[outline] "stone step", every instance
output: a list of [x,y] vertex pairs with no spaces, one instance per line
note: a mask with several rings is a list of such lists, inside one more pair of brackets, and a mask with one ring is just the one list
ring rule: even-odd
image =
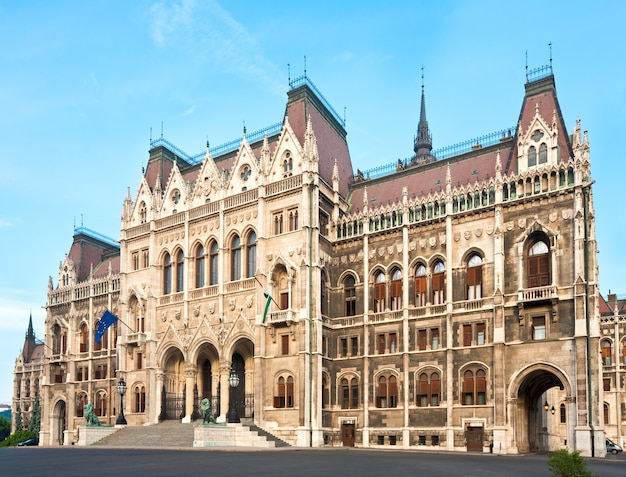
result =
[[192,447],[194,438],[194,426],[191,424],[183,424],[178,421],[164,421],[156,425],[144,426],[128,426],[120,428],[114,433],[93,444],[99,446],[122,447]]

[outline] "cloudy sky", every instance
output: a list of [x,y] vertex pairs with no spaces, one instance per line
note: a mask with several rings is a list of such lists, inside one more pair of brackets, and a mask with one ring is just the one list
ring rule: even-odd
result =
[[192,156],[203,151],[207,140],[215,146],[240,137],[244,123],[249,133],[283,120],[288,80],[306,73],[346,121],[353,166],[362,170],[410,156],[418,120],[422,66],[424,74],[428,119],[435,149],[515,126],[523,99],[526,65],[534,69],[552,62],[563,116],[570,132],[579,116],[590,137],[602,293],[626,293],[621,271],[626,263],[620,245],[626,231],[625,221],[612,215],[626,169],[620,142],[626,125],[626,69],[624,60],[626,4],[619,1],[592,4],[588,2],[412,1],[221,2],[206,0],[153,1],[147,0],[0,1],[0,242],[3,258],[0,270],[0,402],[11,402],[13,364],[20,351],[31,312],[37,337],[43,338],[48,276],[57,284],[58,267],[71,244],[74,227],[82,225],[113,238],[119,238],[121,206],[128,187],[134,196],[147,160],[150,139],[162,136]]

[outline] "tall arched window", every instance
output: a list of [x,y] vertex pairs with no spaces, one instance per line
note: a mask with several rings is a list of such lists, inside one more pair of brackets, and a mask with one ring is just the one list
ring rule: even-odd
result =
[[378,378],[378,384],[376,394],[376,407],[381,408],[393,408],[397,407],[398,397],[397,379],[395,375],[383,375]]
[[345,277],[343,284],[344,292],[345,312],[345,316],[354,316],[356,313],[356,296],[355,279],[351,274]]
[[171,257],[169,253],[166,253],[163,260],[163,294],[170,294],[172,290],[172,270]]
[[80,328],[80,352],[88,352],[89,350],[89,341],[90,343],[89,334],[89,328],[87,324],[83,323]]
[[542,239],[540,239],[533,242],[528,251],[527,264],[527,287],[530,288],[546,286],[551,285],[550,260],[549,248],[547,242]]
[[134,412],[141,413],[145,412],[146,403],[145,396],[145,386],[141,385],[137,385],[134,389]]
[[547,147],[545,143],[542,143],[539,148],[538,163],[539,164],[543,164],[547,162]]
[[610,416],[609,407],[608,403],[604,403],[603,406],[603,420],[605,425],[611,424],[610,423]]
[[77,395],[76,402],[76,416],[79,417],[84,417],[84,406],[88,403],[87,394],[85,393],[81,393]]
[[606,340],[602,340],[601,345],[601,352],[602,364],[605,366],[610,366],[612,363],[611,357],[612,353],[612,345],[610,341],[605,339]]
[[375,275],[374,294],[374,312],[377,313],[385,311],[385,299],[386,295],[385,290],[385,274],[380,271]]
[[432,282],[433,304],[437,305],[445,303],[445,267],[442,261],[436,261],[433,271]]
[[391,310],[398,310],[402,309],[402,273],[400,269],[395,269],[392,274],[392,277],[390,287],[390,292]]
[[564,403],[561,403],[560,406],[560,422],[561,424],[565,424],[566,422],[566,407]]
[[467,264],[467,300],[474,300],[482,298],[482,259],[479,254],[474,253],[470,257]]
[[197,245],[195,252],[195,288],[201,288],[205,286],[205,251],[203,245]]
[[329,379],[327,375],[323,373],[322,378],[322,408],[328,408],[330,403],[329,399],[330,397],[329,383]]
[[438,406],[440,398],[440,378],[438,372],[431,372],[427,373],[425,372],[420,374],[419,379],[419,383],[418,406],[422,407],[431,406]]
[[182,251],[183,250],[179,250],[176,256],[176,292],[183,292],[184,276],[184,255]]
[[534,146],[530,146],[529,150],[528,151],[528,167],[535,166],[536,164],[536,150]]
[[462,389],[463,405],[482,405],[486,404],[486,372],[482,369],[475,370],[477,371],[468,370],[464,373]]
[[341,405],[342,409],[354,409],[358,408],[359,401],[358,384],[358,380],[354,377],[350,379],[342,378],[340,386],[341,392]]
[[235,235],[231,241],[231,280],[233,281],[241,279],[241,241],[239,236]]
[[107,415],[107,397],[105,391],[99,391],[96,395],[95,405],[94,409],[96,416],[102,417]]
[[216,285],[218,282],[218,247],[217,242],[213,241],[210,246],[209,253],[209,268],[210,266],[209,275],[210,285]]
[[280,376],[277,382],[277,394],[274,398],[274,408],[294,408],[294,380],[292,376],[288,376],[287,378]]
[[414,283],[415,291],[415,307],[422,307],[426,305],[427,282],[426,281],[426,268],[423,264],[419,264],[416,268]]
[[256,233],[252,231],[248,234],[246,242],[246,264],[247,278],[251,278],[255,276],[256,272]]

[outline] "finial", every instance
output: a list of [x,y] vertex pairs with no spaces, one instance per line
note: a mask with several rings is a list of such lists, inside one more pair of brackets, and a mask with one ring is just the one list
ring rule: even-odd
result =
[[552,43],[550,40],[549,45],[550,59],[549,57],[550,64],[550,71],[552,74]]
[[161,138],[163,138],[163,121],[161,121]]
[[344,128],[346,124],[346,106],[344,106],[343,123]]
[[290,65],[289,63],[287,64],[288,70],[288,85],[291,86],[290,69]]
[[152,142],[152,128],[150,125],[150,130],[149,139],[151,145]]
[[306,56],[305,54],[304,57],[304,76],[306,80],[307,74],[306,57]]
[[528,83],[528,52],[526,49],[525,54],[525,60],[526,80]]
[[243,122],[243,134],[245,138],[246,133],[246,129],[245,120]]
[[422,93],[424,90],[424,67],[422,64],[421,71],[422,89]]

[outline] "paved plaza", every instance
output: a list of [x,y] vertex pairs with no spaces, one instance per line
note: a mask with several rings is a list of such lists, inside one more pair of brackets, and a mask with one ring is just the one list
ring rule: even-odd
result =
[[[90,475],[104,475],[108,477],[138,475],[154,477],[171,476],[240,476],[269,477],[284,476],[315,477],[337,475],[366,477],[371,476],[381,477],[391,475],[395,477],[410,476],[482,477],[489,476],[524,477],[531,475],[535,477],[549,476],[546,454],[529,454],[521,456],[504,456],[477,454],[426,453],[410,451],[389,451],[357,449],[305,449],[291,448],[283,450],[205,450],[137,449],[70,448],[18,448],[0,449],[0,474],[4,476],[27,476],[82,477]],[[626,456],[622,455],[588,460],[588,467],[598,477],[624,477],[626,473]]]

